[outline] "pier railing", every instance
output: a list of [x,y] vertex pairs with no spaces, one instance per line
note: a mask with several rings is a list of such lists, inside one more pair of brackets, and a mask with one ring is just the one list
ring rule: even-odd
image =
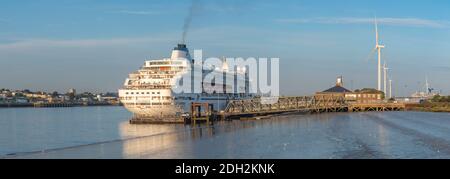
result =
[[135,115],[130,122],[134,124],[161,123],[191,123],[204,122],[208,123],[212,121],[228,119],[238,119],[253,118],[257,116],[266,116],[275,114],[296,113],[316,113],[339,112],[355,112],[378,111],[396,111],[405,110],[405,104],[401,103],[390,103],[382,101],[376,102],[364,103],[348,100],[343,96],[336,95],[338,96],[310,96],[288,97],[280,97],[275,104],[267,104],[262,102],[261,98],[256,98],[245,100],[231,100],[224,111],[216,112],[212,112],[213,104],[203,103],[192,103],[192,107],[189,115],[185,116],[175,117],[163,116],[159,117],[140,115]]
[[360,103],[347,100],[344,96],[301,96],[299,97],[280,97],[277,103],[271,104],[265,104],[261,103],[261,99],[258,98],[246,100],[233,100],[229,102],[227,107],[225,110],[225,114],[229,116],[252,115],[258,115],[289,112],[308,112],[312,113],[335,112],[350,112],[373,111],[396,111],[405,109],[405,105],[403,104],[390,103],[381,101],[378,103]]

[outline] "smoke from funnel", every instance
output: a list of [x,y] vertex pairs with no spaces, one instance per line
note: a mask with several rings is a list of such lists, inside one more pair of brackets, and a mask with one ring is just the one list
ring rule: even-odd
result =
[[198,0],[192,0],[191,6],[189,10],[189,13],[184,22],[182,38],[182,44],[184,44],[186,43],[186,39],[191,23],[196,10],[199,8],[197,8],[198,4]]

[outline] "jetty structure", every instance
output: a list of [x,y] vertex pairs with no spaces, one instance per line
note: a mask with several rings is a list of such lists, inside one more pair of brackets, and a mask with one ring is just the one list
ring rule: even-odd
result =
[[401,103],[394,103],[385,101],[383,92],[373,89],[365,89],[352,91],[347,89],[343,86],[343,77],[341,76],[337,78],[335,86],[329,89],[317,93],[313,96],[282,97],[281,96],[276,104],[267,105],[261,104],[259,99],[232,101],[229,103],[227,109],[224,113],[225,116],[234,118],[244,116],[255,116],[271,114],[276,114],[290,112],[316,113],[333,112],[355,112],[378,111],[398,111],[405,110],[405,105]]
[[[191,123],[196,124],[202,122],[210,122],[222,120],[256,119],[266,116],[288,114],[296,113],[301,114],[312,114],[338,112],[367,112],[372,111],[376,112],[391,111],[401,111],[406,109],[405,104],[389,102],[384,100],[384,93],[374,89],[365,89],[352,91],[345,88],[342,75],[337,78],[335,87],[319,92],[311,96],[288,96],[280,97],[276,104],[266,104],[261,102],[261,98],[255,97],[250,99],[232,100],[227,101],[226,109],[219,111],[214,111],[214,104],[197,102],[192,102],[189,115],[181,116],[177,123]],[[130,122],[133,124],[139,124],[156,123],[154,121],[143,118],[134,117]]]

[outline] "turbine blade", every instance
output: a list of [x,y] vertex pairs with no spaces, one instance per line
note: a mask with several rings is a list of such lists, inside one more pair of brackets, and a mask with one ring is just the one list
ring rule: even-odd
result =
[[365,61],[368,62],[372,59],[377,49],[378,48],[374,48],[374,50],[373,48],[367,57],[366,57]]
[[375,25],[376,39],[376,46],[380,45],[379,44],[379,40],[378,25],[378,21],[376,16],[375,18]]

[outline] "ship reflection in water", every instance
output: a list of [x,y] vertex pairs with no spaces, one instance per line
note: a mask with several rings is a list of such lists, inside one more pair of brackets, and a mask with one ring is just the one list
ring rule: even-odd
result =
[[[51,141],[58,140],[65,145],[45,149],[39,152],[25,153],[17,153],[13,155],[4,154],[2,158],[185,158],[189,159],[206,158],[311,158],[450,158],[450,114],[446,113],[390,112],[388,113],[350,113],[311,115],[302,115],[282,116],[263,120],[222,122],[211,125],[190,126],[186,125],[130,125],[125,118],[121,120],[95,120],[97,127],[106,127],[103,133],[98,131],[72,130],[72,132],[86,133],[95,139],[97,134],[105,136],[100,140],[78,145],[71,143],[72,138],[57,138],[53,136],[47,136]],[[1,146],[10,150],[19,150],[9,146],[15,142],[2,142]],[[7,136],[14,140],[18,133],[24,130],[8,130],[16,134]],[[105,117],[113,117],[110,110],[105,110]],[[114,129],[111,124],[107,127],[108,122],[117,122]],[[42,129],[53,130],[50,126]],[[35,141],[30,141],[31,146]],[[102,118],[100,114],[96,118]],[[38,146],[45,147],[50,145]],[[79,126],[88,126],[85,124]]]
[[[250,158],[450,158],[450,114],[412,113],[398,112],[400,113],[371,113],[349,114],[330,114],[306,116],[282,116],[271,119],[256,121],[238,121],[217,123],[211,126],[186,127],[184,131],[180,130],[174,131],[166,125],[160,125],[160,129],[165,128],[170,132],[158,135],[123,142],[123,157],[128,158]],[[127,125],[122,125],[121,131],[130,127],[135,128],[136,126]],[[140,136],[145,135],[145,128]]]

